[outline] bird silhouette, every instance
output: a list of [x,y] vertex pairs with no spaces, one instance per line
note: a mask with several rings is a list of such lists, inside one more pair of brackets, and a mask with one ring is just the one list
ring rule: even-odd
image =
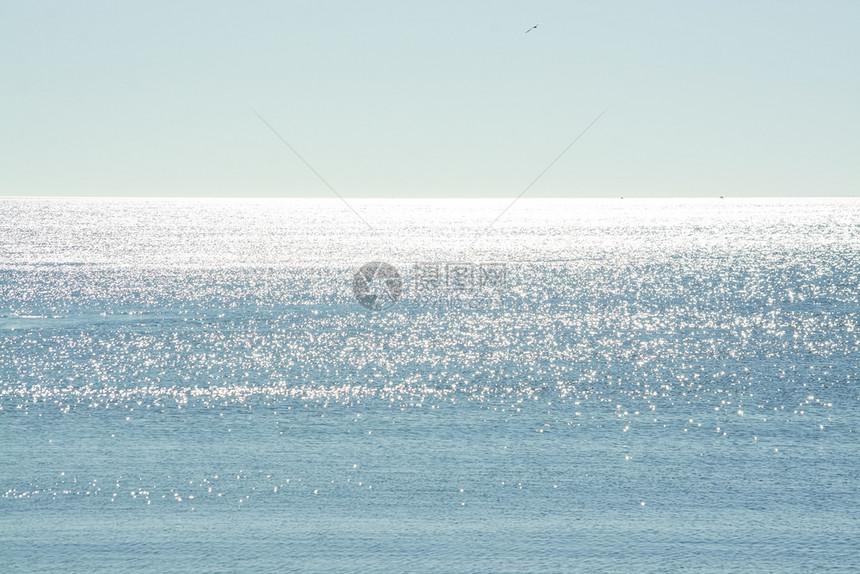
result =
[[537,28],[539,28],[537,27],[543,23],[539,23],[534,25],[528,29],[527,29],[525,33],[528,33],[533,30]]

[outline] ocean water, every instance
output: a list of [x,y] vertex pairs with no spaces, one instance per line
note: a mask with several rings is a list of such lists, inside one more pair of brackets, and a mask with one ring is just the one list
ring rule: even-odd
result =
[[858,572],[860,562],[860,199],[522,200],[490,226],[511,200],[351,200],[354,212],[336,200],[0,199],[0,562],[3,572]]

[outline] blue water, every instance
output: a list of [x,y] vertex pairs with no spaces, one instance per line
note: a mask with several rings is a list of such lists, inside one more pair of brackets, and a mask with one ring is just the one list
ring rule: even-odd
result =
[[[508,200],[353,200],[361,219],[337,200],[0,199],[0,558],[3,572],[666,572],[860,572],[860,199],[522,200],[488,229]],[[365,309],[353,295],[356,271],[371,260],[390,263],[402,278],[395,304],[383,310]],[[502,280],[484,281],[486,269],[503,269]]]

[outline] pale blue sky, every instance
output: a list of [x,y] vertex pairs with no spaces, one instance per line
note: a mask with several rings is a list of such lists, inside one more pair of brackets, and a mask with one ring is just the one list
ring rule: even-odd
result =
[[[529,192],[529,196],[652,196],[859,195],[860,179],[860,2],[693,1],[369,2],[314,1],[186,2],[57,2],[0,0],[0,195],[331,196],[329,190],[253,115],[254,108],[344,196],[515,196],[604,108],[611,109]],[[544,24],[528,35],[523,32],[538,21]]]

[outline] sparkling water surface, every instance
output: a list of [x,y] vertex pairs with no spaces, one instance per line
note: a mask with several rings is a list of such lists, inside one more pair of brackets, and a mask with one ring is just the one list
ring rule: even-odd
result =
[[[860,571],[860,391],[860,199],[521,200],[489,227],[511,200],[350,200],[359,217],[338,200],[0,199],[0,556],[4,572],[584,572]],[[403,277],[400,299],[385,311],[366,309],[353,297],[354,273],[371,260],[391,263]],[[482,268],[504,269],[503,281],[483,282]],[[467,284],[444,281],[453,268],[470,272]],[[441,284],[425,283],[431,270],[439,271]]]

